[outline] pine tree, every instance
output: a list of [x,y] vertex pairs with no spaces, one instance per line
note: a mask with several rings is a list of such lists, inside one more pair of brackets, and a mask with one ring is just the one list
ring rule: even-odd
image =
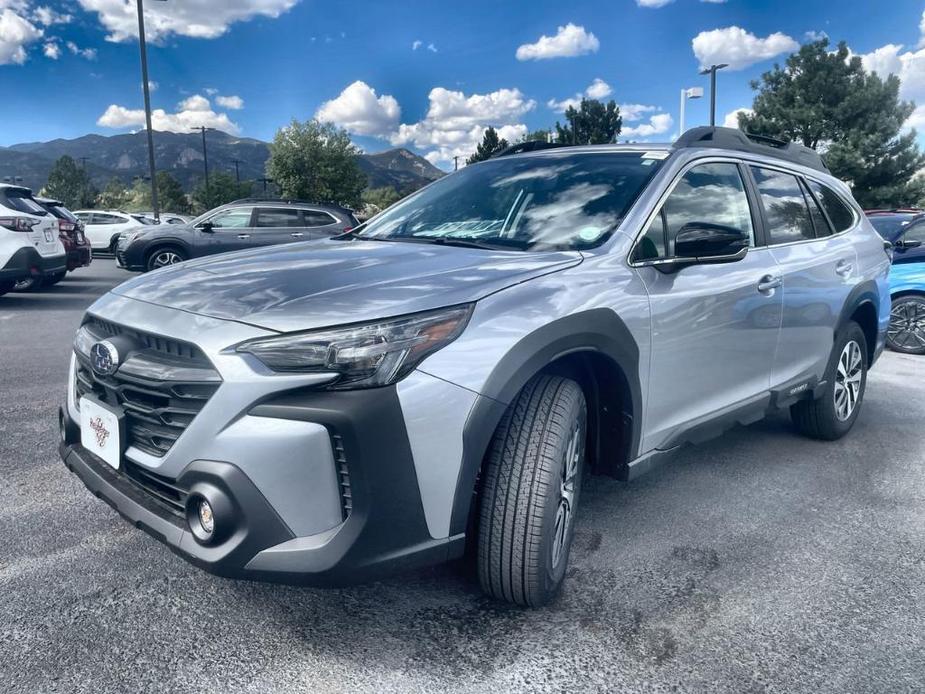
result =
[[467,165],[472,164],[489,159],[493,154],[506,148],[510,145],[504,138],[500,138],[494,127],[489,126],[484,133],[482,142],[476,147],[476,152],[469,157],[466,161]]
[[97,196],[97,192],[86,170],[78,166],[72,157],[64,155],[56,161],[49,175],[48,181],[43,191],[46,196],[59,200],[64,203],[66,207],[73,209],[92,207]]
[[605,144],[615,142],[622,128],[622,119],[617,104],[612,100],[605,104],[598,100],[583,98],[578,108],[569,105],[564,114],[567,123],[563,126],[557,121],[555,126],[557,142],[580,145],[589,144]]

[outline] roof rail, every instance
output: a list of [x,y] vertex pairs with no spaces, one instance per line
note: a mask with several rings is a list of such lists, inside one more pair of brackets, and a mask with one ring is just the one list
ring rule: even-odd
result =
[[320,201],[311,201],[296,199],[285,199],[269,197],[252,197],[235,200],[224,204],[227,205],[250,203],[263,203],[286,204],[304,205],[326,207],[353,213],[352,209],[336,203]]
[[541,140],[532,140],[514,144],[492,154],[489,158],[493,158],[534,151],[569,146],[567,143],[553,142],[549,142]]
[[819,153],[812,149],[797,143],[787,142],[763,135],[747,132],[732,128],[703,126],[691,129],[682,134],[673,145],[675,149],[702,147],[707,148],[711,147],[774,157],[826,173],[830,173]]

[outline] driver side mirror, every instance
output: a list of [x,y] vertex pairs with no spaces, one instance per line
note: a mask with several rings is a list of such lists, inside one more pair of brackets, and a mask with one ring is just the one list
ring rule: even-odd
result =
[[744,258],[749,246],[750,238],[747,232],[733,227],[703,222],[693,222],[684,225],[679,231],[675,240],[675,254],[677,258],[699,263],[733,262]]
[[208,233],[212,233],[214,230],[214,224],[210,221],[205,221],[198,225],[198,228],[204,232]]

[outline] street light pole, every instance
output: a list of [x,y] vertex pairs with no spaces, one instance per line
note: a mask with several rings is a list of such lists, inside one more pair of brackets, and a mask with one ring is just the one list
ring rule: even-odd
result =
[[242,160],[233,159],[232,162],[233,163],[235,168],[236,182],[240,182],[239,168],[239,164],[244,162],[240,161]]
[[716,94],[716,72],[721,69],[728,67],[728,64],[715,64],[700,71],[700,75],[705,75],[709,74],[711,78],[711,95],[710,118],[710,126],[715,127]]
[[689,99],[695,99],[703,97],[703,89],[700,87],[694,87],[681,90],[681,96],[679,120],[679,136],[685,132],[685,121],[686,101]]
[[149,166],[152,192],[152,200],[153,216],[155,220],[159,222],[159,211],[157,193],[155,158],[153,139],[149,84],[146,47],[143,0],[137,0],[137,7],[139,31],[139,41],[141,58],[142,76],[146,124]]

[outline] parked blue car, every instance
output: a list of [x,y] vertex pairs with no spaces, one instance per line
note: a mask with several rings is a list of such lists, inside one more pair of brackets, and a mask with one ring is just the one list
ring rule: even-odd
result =
[[894,244],[894,265],[925,262],[925,211],[917,209],[904,209],[902,210],[871,210],[866,212],[867,217],[878,233],[886,240]]
[[892,303],[891,316],[887,339],[888,346],[895,351],[910,354],[925,354],[925,261],[920,262],[894,264],[891,270],[890,279]]

